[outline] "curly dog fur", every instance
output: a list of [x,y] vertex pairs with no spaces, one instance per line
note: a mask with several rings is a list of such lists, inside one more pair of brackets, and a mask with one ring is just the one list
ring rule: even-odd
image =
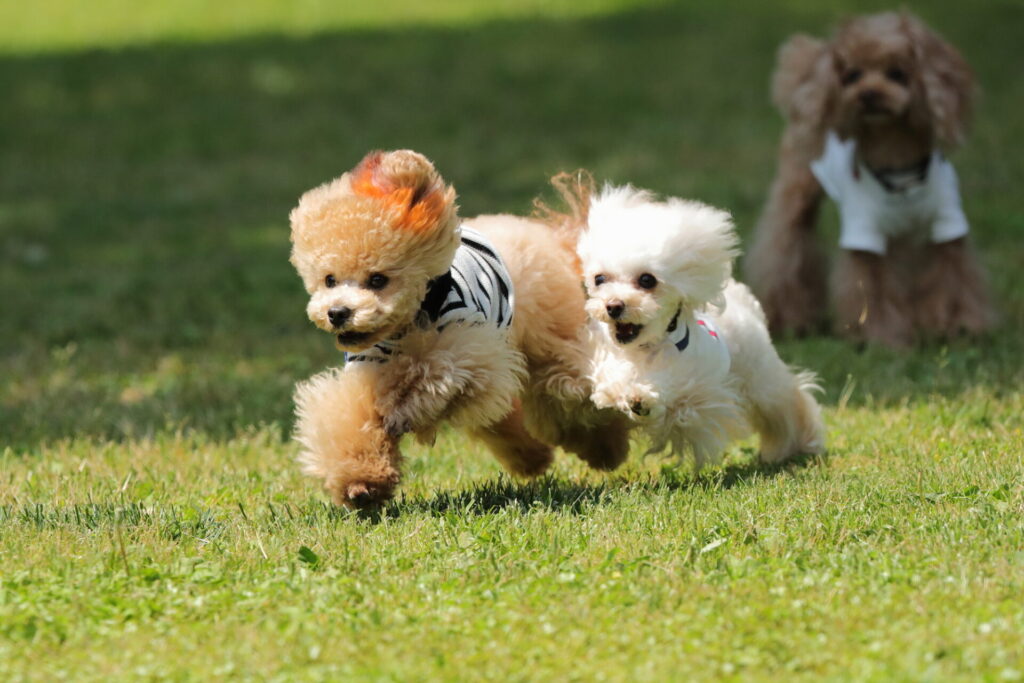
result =
[[[746,262],[747,272],[774,331],[811,332],[825,327],[827,262],[814,233],[823,190],[810,165],[823,154],[829,134],[855,143],[857,162],[871,174],[912,167],[938,150],[948,152],[963,142],[969,124],[975,87],[972,72],[956,50],[912,14],[891,12],[858,17],[844,23],[828,42],[802,35],[791,37],[780,49],[772,84],[773,101],[788,122],[780,146],[777,174]],[[883,253],[846,248],[841,256],[832,281],[837,331],[849,337],[902,348],[921,336],[941,337],[963,333],[980,333],[994,325],[995,317],[988,299],[984,275],[966,236],[929,243],[918,234],[892,239]]]
[[[369,155],[352,171],[305,194],[291,214],[292,260],[310,296],[306,312],[317,326],[333,335],[340,350],[357,354],[385,341],[399,349],[384,362],[348,362],[343,369],[328,370],[298,385],[295,394],[300,459],[304,472],[321,480],[335,503],[364,508],[390,499],[401,478],[400,439],[406,432],[429,444],[441,422],[448,422],[482,440],[511,474],[534,477],[550,466],[553,446],[564,446],[595,467],[612,468],[625,458],[627,423],[617,413],[593,408],[580,338],[585,328],[583,301],[570,247],[544,224],[511,216],[492,216],[459,223],[454,193],[424,156],[407,150]],[[514,287],[512,328],[456,322],[441,328],[423,324],[421,306],[434,279],[448,272],[457,249],[463,224],[481,233],[493,244],[504,261]]]
[[816,453],[824,449],[824,430],[820,409],[811,392],[817,389],[812,373],[793,373],[780,359],[771,342],[761,307],[746,287],[731,280],[732,263],[737,253],[737,238],[729,214],[697,202],[672,199],[657,202],[651,194],[633,188],[608,186],[595,195],[588,175],[558,176],[553,181],[570,206],[567,214],[547,213],[549,222],[577,229],[579,264],[588,293],[588,352],[596,406],[617,410],[647,434],[655,451],[670,445],[674,453],[692,452],[697,466],[716,461],[730,441],[755,430],[760,434],[762,461],[779,463],[798,453]]

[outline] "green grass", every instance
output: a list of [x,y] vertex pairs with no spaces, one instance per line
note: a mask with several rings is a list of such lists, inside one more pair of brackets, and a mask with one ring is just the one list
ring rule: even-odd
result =
[[972,142],[955,157],[975,235],[1003,315],[1003,328],[987,340],[927,346],[903,355],[824,338],[781,343],[783,356],[822,374],[831,453],[777,470],[753,466],[751,443],[732,449],[726,465],[693,478],[685,466],[637,451],[626,469],[600,476],[563,456],[551,476],[529,486],[508,481],[481,448],[449,432],[430,450],[410,446],[401,497],[377,516],[336,511],[294,465],[290,393],[294,382],[339,360],[328,339],[307,323],[301,285],[288,264],[287,213],[301,192],[351,166],[368,148],[414,147],[429,155],[459,190],[463,212],[524,211],[552,173],[585,165],[597,176],[728,206],[746,237],[764,198],[781,125],[765,93],[774,47],[793,30],[818,32],[847,12],[882,7],[879,3],[732,0],[693,7],[627,0],[586,3],[363,3],[357,10],[326,3],[239,3],[167,3],[132,12],[112,0],[88,5],[50,0],[0,7],[0,398],[0,679],[105,679],[701,679],[1014,680],[1024,677],[1024,522],[1024,283],[1024,199],[1021,195],[1024,86],[1016,60],[1024,9],[1012,2],[932,3],[915,8],[964,50],[985,90]]

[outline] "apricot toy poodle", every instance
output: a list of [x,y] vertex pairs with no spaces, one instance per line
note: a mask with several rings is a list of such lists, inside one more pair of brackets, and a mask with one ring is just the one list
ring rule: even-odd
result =
[[483,441],[509,472],[527,477],[542,473],[552,461],[552,446],[563,446],[597,468],[613,468],[627,456],[627,425],[623,416],[591,406],[582,339],[586,318],[571,244],[540,222],[500,214],[460,222],[453,191],[424,156],[407,150],[369,154],[354,170],[304,194],[291,214],[292,260],[309,294],[308,317],[331,336],[348,358],[343,368],[326,371],[296,386],[296,437],[302,447],[300,459],[305,472],[322,480],[334,502],[358,508],[378,504],[392,496],[401,476],[400,438],[407,432],[430,444],[440,423],[449,422]]
[[966,135],[975,88],[971,71],[957,50],[913,15],[889,12],[858,17],[843,24],[828,42],[797,34],[781,47],[773,80],[773,100],[787,120],[775,179],[746,264],[750,280],[765,309],[773,331],[809,332],[823,327],[827,299],[826,260],[814,234],[820,202],[825,193],[837,203],[840,217],[840,258],[832,283],[836,329],[845,336],[902,348],[922,339],[988,331],[995,321],[982,270],[968,241],[968,224],[961,206],[956,172],[944,155],[959,145]]

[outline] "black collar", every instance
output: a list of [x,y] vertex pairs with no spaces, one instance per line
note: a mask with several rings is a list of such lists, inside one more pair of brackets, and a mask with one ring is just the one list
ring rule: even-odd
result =
[[894,168],[886,167],[878,169],[873,169],[865,164],[864,166],[884,189],[890,193],[902,193],[914,187],[921,185],[926,181],[931,159],[931,154],[908,166]]
[[[674,344],[678,351],[682,352],[684,350],[688,347],[690,339],[690,331],[688,326],[686,326],[686,332],[682,339]],[[665,333],[670,334],[676,330],[678,325],[678,320],[681,313],[681,305],[671,320]]]
[[671,320],[667,328],[666,332],[670,333],[676,330],[677,328],[678,319],[681,313],[681,305]]
[[687,325],[685,336],[679,341],[675,345],[678,351],[682,352],[688,347],[690,339],[690,331]]
[[430,323],[436,323],[440,315],[441,309],[453,286],[454,282],[450,269],[441,275],[434,278],[428,282],[426,294],[420,306],[420,315],[426,317],[426,321]]

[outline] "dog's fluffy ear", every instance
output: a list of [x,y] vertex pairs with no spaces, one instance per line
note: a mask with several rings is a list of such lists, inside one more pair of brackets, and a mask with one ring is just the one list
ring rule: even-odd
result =
[[901,15],[902,28],[912,44],[917,65],[919,71],[931,124],[939,144],[947,149],[954,148],[963,142],[969,127],[976,90],[973,74],[970,68],[957,50],[913,15],[905,12]]
[[835,57],[824,41],[803,34],[793,36],[778,49],[776,68],[772,77],[772,101],[786,119],[790,121],[800,121],[811,127],[823,126],[830,116],[839,87],[839,82]]
[[687,299],[691,306],[698,308],[705,304],[724,306],[724,289],[732,275],[733,262],[739,254],[739,240],[731,217],[728,212],[695,201],[672,199],[667,202],[668,207],[676,213],[680,229],[666,250],[672,253],[665,258],[666,271],[669,275],[671,284]]
[[389,152],[372,151],[352,170],[350,180],[352,191],[356,194],[381,200],[399,214],[394,226],[416,233],[431,231],[444,222],[445,215],[453,206],[455,196],[453,189],[447,186],[430,161],[419,153],[409,150],[400,150]]

